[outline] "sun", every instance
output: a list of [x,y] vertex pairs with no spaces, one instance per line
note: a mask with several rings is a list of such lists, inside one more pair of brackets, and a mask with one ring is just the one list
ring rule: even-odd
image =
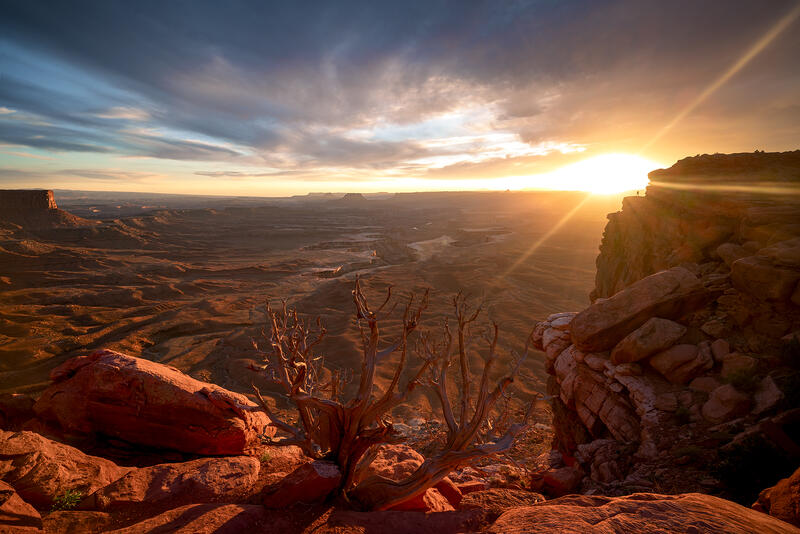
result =
[[548,174],[554,181],[553,186],[561,190],[570,190],[585,191],[597,194],[611,194],[635,190],[643,190],[648,184],[647,173],[663,166],[659,163],[640,156],[621,153],[615,153],[595,156],[563,167]]

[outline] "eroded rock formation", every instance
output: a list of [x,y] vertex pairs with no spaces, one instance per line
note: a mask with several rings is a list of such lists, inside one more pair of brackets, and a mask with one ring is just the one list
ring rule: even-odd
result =
[[657,487],[677,491],[716,491],[750,503],[760,487],[773,484],[800,461],[798,390],[800,378],[800,153],[689,157],[669,169],[653,172],[646,196],[625,198],[622,211],[610,215],[601,245],[592,304],[582,312],[555,313],[536,326],[535,342],[544,353],[556,428],[556,444],[566,462],[585,472],[584,489],[594,486],[612,494]]

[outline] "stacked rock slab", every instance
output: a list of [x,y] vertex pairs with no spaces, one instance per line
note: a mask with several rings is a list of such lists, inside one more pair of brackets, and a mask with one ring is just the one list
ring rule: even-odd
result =
[[[742,435],[707,446],[726,450],[756,435],[790,456],[800,445],[793,441],[796,429],[775,422],[788,420],[782,413],[792,408],[792,391],[800,387],[800,269],[800,153],[701,156],[680,161],[672,168],[652,173],[646,196],[625,198],[621,212],[610,214],[597,261],[596,286],[591,296],[592,304],[582,312],[555,313],[535,327],[534,343],[544,354],[545,369],[552,375],[547,386],[554,412],[556,447],[579,464],[595,482],[621,481],[644,462],[666,463],[679,445],[705,446],[708,435]],[[608,454],[614,448],[627,454]]]

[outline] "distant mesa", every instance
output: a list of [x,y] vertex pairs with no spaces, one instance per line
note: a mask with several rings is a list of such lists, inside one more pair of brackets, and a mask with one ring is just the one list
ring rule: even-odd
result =
[[368,203],[369,201],[363,194],[359,193],[346,193],[343,197],[333,200],[329,201],[328,204],[338,206],[362,206]]
[[0,212],[5,213],[12,211],[36,211],[54,209],[58,209],[52,190],[0,190]]
[[0,190],[0,222],[15,224],[25,228],[33,229],[51,227],[71,227],[91,225],[96,223],[78,217],[58,208],[52,190]]

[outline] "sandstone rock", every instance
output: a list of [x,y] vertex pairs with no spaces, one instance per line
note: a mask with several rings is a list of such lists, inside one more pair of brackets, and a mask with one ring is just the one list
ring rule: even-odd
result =
[[800,468],[789,477],[781,480],[775,486],[766,489],[762,491],[753,507],[781,520],[794,525],[800,527]]
[[657,354],[650,359],[649,364],[662,374],[669,381],[676,384],[684,384],[712,367],[714,362],[709,352],[701,351],[697,346],[688,344],[679,344]]
[[550,470],[545,473],[543,479],[543,489],[546,493],[555,497],[559,497],[574,492],[579,485],[584,475],[578,468],[569,466]]
[[800,268],[800,237],[791,239],[775,243],[758,251],[757,256],[766,259],[779,266],[783,266],[793,268]]
[[760,383],[754,395],[755,404],[753,409],[753,413],[760,414],[776,407],[784,398],[784,394],[774,381],[771,376],[766,376]]
[[668,348],[686,333],[686,327],[669,320],[653,317],[620,341],[611,352],[611,361],[616,364],[639,361]]
[[614,370],[615,375],[626,376],[637,376],[642,375],[643,371],[642,367],[636,363],[622,363],[624,364],[617,365]]
[[590,353],[585,356],[584,361],[585,364],[595,371],[602,371],[605,369],[606,363],[610,361],[607,353]]
[[484,482],[475,480],[474,481],[466,482],[458,484],[457,486],[462,495],[466,495],[473,492],[482,491],[489,489],[488,485]]
[[436,488],[429,488],[423,493],[411,499],[405,501],[390,508],[389,510],[400,511],[437,512],[446,512],[453,511],[454,508],[445,496],[443,496]]
[[596,352],[610,349],[631,332],[654,316],[670,319],[677,319],[705,304],[709,295],[698,278],[688,270],[680,267],[670,269],[653,274],[636,282],[604,301],[595,303],[576,315],[571,324],[571,336],[577,348],[585,352]]
[[367,477],[373,475],[378,475],[396,481],[400,481],[412,475],[424,461],[424,457],[406,444],[383,444],[376,447],[378,448],[374,459],[370,464],[368,469],[362,475],[362,480]]
[[223,458],[205,458],[181,463],[163,464],[133,470],[120,479],[100,489],[88,497],[80,504],[80,508],[109,511],[135,507],[151,507],[167,501],[173,506],[194,503],[219,502],[233,502],[246,498],[258,478],[260,464],[257,458],[243,456]]
[[457,508],[464,497],[459,486],[454,483],[449,477],[446,477],[434,485],[434,489],[444,496],[452,507]]
[[628,456],[621,453],[624,444],[612,439],[598,439],[586,444],[580,445],[575,456],[584,468],[588,468],[590,479],[605,484],[622,480],[625,476],[630,460]]
[[703,533],[750,534],[754,532],[776,534],[798,533],[796,528],[777,519],[726,500],[696,493],[665,495],[639,493],[622,497],[612,497],[573,495],[507,511],[490,527],[489,532],[500,534],[518,534],[534,532],[538,534],[568,534],[640,532],[665,533]]
[[339,487],[342,475],[337,465],[332,462],[318,460],[300,466],[277,484],[265,489],[263,495],[263,503],[265,507],[278,509],[288,507],[300,503],[309,504],[324,501],[330,493]]
[[732,243],[724,243],[716,248],[716,252],[726,265],[730,266],[735,261],[739,259],[750,255],[750,252],[742,246]]
[[656,397],[655,407],[659,410],[669,412],[675,412],[679,406],[678,398],[675,393],[664,393]]
[[10,485],[0,480],[0,531],[5,532],[11,532],[19,529],[23,527],[33,527],[31,531],[35,531],[42,526],[42,520],[40,515],[33,506],[24,501]]
[[616,393],[607,388],[605,378],[584,365],[579,365],[576,369],[572,393],[576,412],[593,437],[598,437],[606,429],[617,439],[624,441],[638,441],[640,432],[639,419],[624,395]]
[[720,338],[711,343],[711,349],[713,357],[716,362],[721,362],[726,355],[730,353],[730,346],[729,342],[724,339]]
[[172,509],[124,528],[106,532],[112,534],[170,533],[175,534],[234,534],[248,532],[290,532],[296,528],[289,517],[269,515],[261,505],[235,504],[192,504]]
[[721,375],[725,380],[729,380],[737,376],[753,374],[760,363],[758,359],[738,353],[734,352],[726,355],[722,360],[722,366]]
[[754,256],[750,256],[734,261],[731,267],[731,280],[736,288],[761,300],[776,301],[788,300],[791,296],[800,279],[800,271],[792,269],[775,266],[767,260]]
[[751,402],[748,396],[740,392],[731,384],[725,384],[714,390],[710,395],[709,400],[702,406],[702,415],[707,421],[718,424],[735,418],[744,415],[749,412]]
[[528,506],[545,500],[541,494],[526,491],[503,488],[494,488],[489,490],[474,492],[468,495],[463,499],[461,509],[469,510],[473,509],[483,511],[488,520],[492,521],[498,517],[507,510],[522,506]]
[[94,533],[107,532],[113,519],[111,514],[105,512],[89,511],[58,511],[47,514],[43,520],[43,528],[45,533],[50,534],[62,533],[66,534],[71,533]]
[[36,413],[43,419],[55,422],[66,432],[85,434],[100,433],[132,443],[199,454],[220,455],[236,455],[257,441],[259,433],[275,434],[268,418],[258,407],[244,396],[214,385],[196,380],[171,367],[103,349],[87,357],[74,357],[52,371],[51,378],[54,382],[42,395],[35,405]]
[[41,509],[50,507],[56,497],[63,495],[67,490],[76,491],[86,495],[123,477],[131,469],[120,467],[108,460],[87,455],[72,447],[52,441],[38,434],[31,432],[0,432],[0,479],[13,486],[23,499],[34,506]]
[[547,321],[549,322],[551,327],[561,330],[568,330],[570,322],[578,312],[561,312],[552,315],[548,317]]
[[696,378],[689,383],[689,388],[694,391],[698,391],[707,393],[711,393],[713,391],[721,385],[722,385],[720,381],[713,377],[707,376],[702,376]]

